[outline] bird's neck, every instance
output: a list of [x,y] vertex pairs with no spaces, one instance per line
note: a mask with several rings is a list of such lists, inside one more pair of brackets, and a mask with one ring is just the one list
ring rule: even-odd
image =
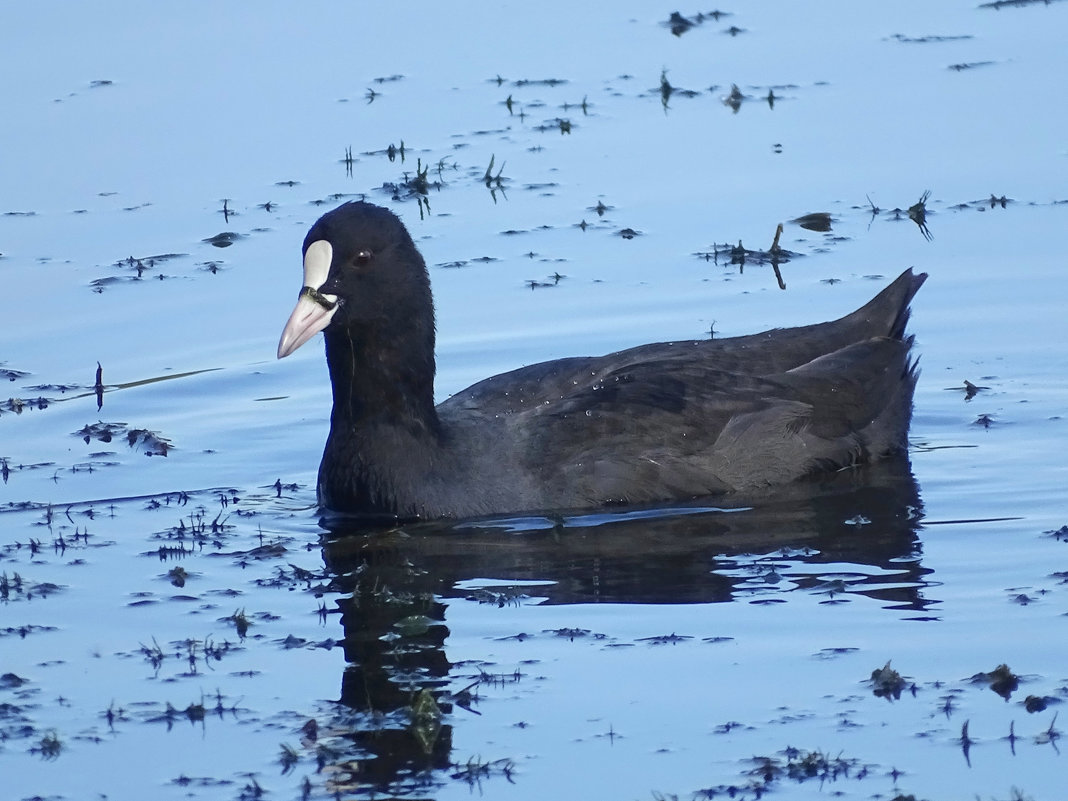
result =
[[422,514],[420,491],[441,461],[443,437],[433,401],[434,360],[432,331],[415,342],[411,333],[374,340],[374,331],[345,330],[326,333],[326,350],[333,391],[331,426],[319,475],[319,498],[322,505],[340,512],[396,515],[407,518]]
[[360,431],[369,427],[400,427],[418,439],[437,436],[439,423],[433,400],[435,367],[433,349],[433,335],[420,339],[415,332],[407,332],[399,336],[384,336],[371,326],[363,330],[328,331],[325,338],[327,360],[333,392],[332,434],[342,431]]

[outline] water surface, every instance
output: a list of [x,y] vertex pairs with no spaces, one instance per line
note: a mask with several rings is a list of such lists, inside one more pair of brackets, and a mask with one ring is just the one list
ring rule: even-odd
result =
[[[0,32],[6,111],[0,123],[0,378],[0,702],[0,774],[11,798],[276,797],[706,797],[777,797],[1059,798],[1064,786],[1057,714],[1068,692],[1065,608],[1066,282],[1060,240],[1068,207],[1061,80],[1068,4],[770,4],[699,17],[696,8],[508,4],[476,13],[452,4],[336,4],[156,7],[115,2],[83,7],[20,7]],[[677,508],[416,526],[386,535],[320,528],[313,484],[329,415],[329,387],[318,343],[279,363],[273,351],[300,284],[299,243],[316,216],[347,197],[366,197],[401,214],[430,264],[438,315],[438,397],[517,365],[654,341],[739,334],[837,317],[860,305],[907,266],[929,273],[911,322],[921,360],[909,462],[813,482],[756,502],[708,499]],[[766,263],[731,264],[729,246],[766,250],[780,222],[793,259],[780,267],[784,292]],[[831,232],[810,231],[790,221],[817,211],[832,215]],[[906,212],[926,194],[927,238]],[[667,22],[675,9],[694,24],[677,36]],[[410,187],[426,167],[426,194]]]

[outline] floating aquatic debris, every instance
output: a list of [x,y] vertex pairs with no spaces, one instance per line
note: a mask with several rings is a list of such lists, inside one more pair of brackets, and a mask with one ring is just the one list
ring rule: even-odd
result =
[[385,149],[381,150],[364,152],[364,155],[372,156],[375,155],[385,155],[390,162],[395,162],[398,156],[403,164],[405,160],[407,151],[404,140],[401,138],[399,146],[390,143]]
[[745,100],[745,96],[736,84],[732,84],[731,90],[729,94],[721,98],[721,102],[731,108],[735,114],[739,111],[743,101]]
[[790,221],[807,230],[811,230],[817,232],[830,232],[833,220],[831,213],[821,212],[816,212],[803,215]]
[[684,17],[677,11],[671,13],[669,20],[660,24],[668,27],[673,35],[680,36],[695,26],[696,23]]
[[248,629],[250,624],[244,609],[236,610],[232,615],[224,619],[234,624],[237,633],[240,639],[244,640],[247,635]]
[[[707,12],[697,12],[687,17],[677,11],[672,12],[666,21],[659,23],[662,27],[667,27],[676,38],[709,20],[718,21],[724,17],[731,16],[728,12],[717,11]],[[741,32],[741,29],[731,26],[724,33]]]
[[538,125],[533,127],[533,130],[539,132],[557,131],[562,135],[570,134],[575,126],[569,119],[558,117],[554,117]]
[[495,204],[497,200],[497,192],[500,191],[503,197],[507,197],[504,193],[504,181],[509,180],[503,177],[504,161],[500,166],[495,176],[493,171],[495,160],[495,154],[491,154],[491,159],[482,178],[482,181],[491,194],[492,198]]
[[15,413],[17,415],[28,409],[33,409],[42,410],[48,408],[51,400],[42,396],[40,396],[35,399],[9,398],[6,402],[0,403],[0,411],[6,411]]
[[1022,700],[1023,708],[1032,715],[1036,712],[1045,712],[1050,704],[1058,704],[1062,701],[1050,695],[1029,695]]
[[548,78],[550,79],[521,79],[514,81],[512,85],[516,87],[541,86],[554,87],[567,84],[569,82],[565,79]]
[[913,37],[901,34],[893,34],[890,38],[902,43],[939,43],[974,39],[974,35],[932,35]]
[[39,754],[42,759],[50,761],[58,759],[63,749],[63,744],[55,730],[49,730],[42,736],[37,745],[30,748],[30,753]]
[[770,264],[773,269],[779,288],[785,290],[786,286],[780,270],[779,266],[803,255],[787,250],[778,244],[783,231],[781,222],[777,226],[772,244],[767,251],[751,250],[745,248],[740,239],[737,246],[725,244],[713,244],[711,251],[699,251],[694,254],[699,258],[719,264],[737,266],[742,273],[747,262],[758,265]]
[[17,601],[29,601],[46,598],[62,591],[66,588],[50,582],[37,582],[30,580],[15,572],[9,577],[6,571],[0,574],[0,602],[7,603]]
[[225,248],[231,246],[244,237],[240,234],[227,231],[202,240],[203,242],[219,248]]
[[465,596],[465,600],[469,600],[482,604],[492,605],[501,608],[509,606],[519,606],[531,597],[516,587],[500,588],[481,587],[475,589]]
[[[141,281],[147,271],[154,270],[158,265],[174,259],[184,258],[188,254],[180,253],[166,253],[147,257],[137,257],[129,256],[111,263],[114,267],[134,272],[133,275],[119,277],[111,276],[95,279],[88,283],[95,293],[102,293],[105,288],[120,283]],[[166,277],[159,272],[155,277],[162,280]],[[231,236],[239,236],[235,234]]]
[[95,380],[93,388],[97,403],[97,411],[102,411],[104,386],[102,380],[103,371],[101,363],[98,360],[96,367]]
[[964,391],[964,398],[966,402],[971,401],[978,393],[991,390],[989,386],[974,385],[970,380],[965,379],[963,383],[963,387],[946,387],[946,391]]
[[[0,478],[6,485],[10,476],[13,472],[25,470],[37,470],[56,466],[56,462],[26,463],[13,463],[8,457],[0,457]],[[9,503],[6,508],[32,508],[35,504],[28,502],[23,502],[19,503]]]
[[930,196],[930,190],[926,190],[921,196],[920,199],[907,210],[909,218],[916,223],[924,237],[930,242],[933,237],[926,223],[926,216],[927,212],[926,203]]
[[[862,780],[872,772],[874,766],[865,766],[858,759],[846,758],[841,755],[831,756],[820,750],[810,750],[788,747],[774,756],[755,756],[745,762],[752,767],[746,768],[742,783],[702,788],[693,792],[693,799],[706,799],[729,798],[741,801],[756,801],[774,790],[777,783],[787,779],[798,783],[814,780],[823,785],[845,779]],[[909,797],[898,794],[894,801],[908,801]],[[725,724],[727,732],[741,724]]]
[[543,197],[548,197],[553,196],[554,192],[548,191],[556,189],[561,185],[556,182],[544,182],[540,183],[531,183],[523,185],[523,189],[529,191],[541,192]]
[[146,270],[155,268],[157,265],[180,258],[184,258],[189,254],[172,252],[144,257],[137,257],[129,256],[113,263],[113,266],[135,270],[139,277]]
[[673,645],[694,639],[692,635],[679,635],[673,633],[669,635],[662,635],[640,638],[637,639],[638,642],[646,642],[655,645],[662,645],[669,644]]
[[588,96],[584,96],[581,102],[579,103],[564,102],[560,107],[563,111],[568,111],[572,108],[577,108],[581,110],[584,116],[589,116],[589,109],[591,105],[588,100]]
[[1002,663],[990,672],[981,672],[971,676],[970,682],[978,684],[986,683],[991,690],[1006,700],[1010,698],[1012,693],[1018,689],[1020,681],[1019,676],[1013,673],[1007,664]]
[[666,112],[669,107],[669,100],[673,95],[678,94],[684,97],[692,98],[701,95],[698,91],[686,89],[681,89],[672,85],[667,78],[667,69],[661,71],[659,88],[657,90],[661,98],[662,106]]
[[483,761],[479,758],[472,757],[465,763],[452,763],[451,768],[450,778],[464,781],[473,786],[481,786],[481,781],[499,775],[514,784],[513,775],[515,766],[512,760],[505,758],[489,761]]
[[429,164],[423,165],[419,157],[414,175],[405,172],[400,182],[385,182],[379,187],[379,191],[390,194],[391,200],[398,202],[404,202],[415,198],[419,206],[421,219],[425,214],[430,214],[429,195],[431,189],[438,190],[442,189],[444,184],[440,179],[440,168],[439,172],[439,180],[431,181],[429,177]]
[[125,438],[130,448],[142,450],[147,456],[157,455],[166,457],[174,447],[167,438],[163,437],[157,432],[146,429],[134,428],[129,428],[126,423],[109,423],[101,421],[85,426],[72,434],[83,439],[87,445],[93,439],[107,444],[118,438]]
[[344,157],[339,161],[346,167],[346,177],[353,178],[353,170],[355,161],[353,157],[352,148],[350,144],[346,148]]
[[604,635],[594,635],[589,629],[573,628],[566,627],[562,628],[544,630],[544,633],[551,634],[557,637],[566,638],[572,641],[591,636],[598,637]]
[[1013,7],[1020,8],[1033,5],[1039,5],[1048,6],[1057,0],[993,0],[993,2],[982,3],[977,7],[999,10],[1004,7]]
[[901,693],[908,685],[906,679],[897,671],[891,667],[891,663],[889,660],[883,667],[872,671],[870,681],[875,696],[895,700],[900,699]]
[[[1064,525],[1058,529],[1044,532],[1047,536],[1051,536],[1058,541],[1068,542],[1068,525]],[[1068,583],[1068,570],[1067,572],[1054,574],[1056,576],[1062,578]]]
[[969,70],[992,65],[997,62],[986,60],[988,61],[983,61],[960,63],[950,64],[947,69],[955,71],[960,71]]

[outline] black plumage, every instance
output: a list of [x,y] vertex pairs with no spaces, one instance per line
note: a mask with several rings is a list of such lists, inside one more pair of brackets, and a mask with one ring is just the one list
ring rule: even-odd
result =
[[405,227],[393,213],[364,202],[350,202],[322,216],[305,237],[305,289],[279,344],[279,357],[286,356],[322,329],[333,392],[331,428],[319,472],[319,503],[336,512],[413,517],[469,517],[503,512],[587,508],[610,503],[644,503],[769,488],[814,473],[873,460],[905,449],[917,371],[909,354],[913,338],[904,334],[911,300],[927,276],[906,271],[864,307],[836,321],[733,338],[643,345],[603,356],[567,358],[531,365],[482,381],[434,406],[434,309],[426,266]]

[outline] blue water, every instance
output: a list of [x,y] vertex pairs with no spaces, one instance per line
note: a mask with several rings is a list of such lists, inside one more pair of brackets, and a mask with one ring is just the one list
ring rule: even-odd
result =
[[[848,776],[771,780],[778,797],[1012,798],[1057,799],[1064,790],[1056,714],[1066,696],[1065,539],[1050,534],[1066,524],[1066,282],[1060,236],[1068,211],[1068,157],[1061,89],[1068,4],[989,8],[963,3],[736,7],[675,37],[665,24],[673,8],[508,4],[476,11],[453,4],[149,5],[110,3],[12,9],[0,33],[5,108],[0,133],[0,386],[0,675],[0,740],[0,774],[11,798],[251,797],[257,785],[279,796],[389,793],[412,797],[639,797],[751,786],[754,755],[789,763],[788,747],[848,761]],[[870,479],[887,492],[812,487],[746,512],[724,504],[621,518],[532,519],[331,544],[318,524],[313,485],[329,416],[329,384],[317,342],[279,363],[274,348],[300,285],[299,242],[318,214],[348,196],[364,196],[401,214],[430,264],[438,314],[438,397],[517,365],[659,340],[732,335],[832,318],[856,308],[907,266],[929,273],[911,322],[921,363],[908,470]],[[732,266],[701,257],[723,244],[767,249],[781,221],[784,247],[802,255],[782,267],[785,292],[765,265]],[[428,685],[444,709],[436,730],[415,738],[407,706]],[[382,187],[413,175],[430,164],[429,210]],[[876,697],[867,679],[889,661],[909,682],[899,701]],[[1004,663],[1022,680],[1007,702],[972,677]],[[789,220],[820,210],[834,216],[831,234],[806,231]],[[930,242],[903,212],[926,192]],[[746,97],[736,112],[723,102],[735,83]],[[111,442],[77,432],[111,423]],[[225,231],[240,235],[229,248],[204,241]],[[101,363],[103,408],[92,389]],[[373,679],[397,695],[370,696]],[[985,388],[966,400],[965,380]]]

